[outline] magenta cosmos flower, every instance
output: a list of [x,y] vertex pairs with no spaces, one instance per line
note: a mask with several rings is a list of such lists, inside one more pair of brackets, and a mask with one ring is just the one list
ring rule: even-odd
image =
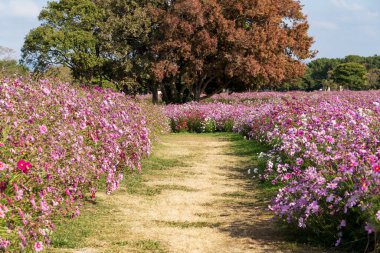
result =
[[378,173],[380,173],[380,164],[377,164],[373,166],[373,170]]
[[6,190],[7,186],[7,183],[3,181],[0,181],[0,193],[2,193]]
[[30,163],[23,160],[20,160],[17,164],[18,170],[19,168],[22,172],[26,174],[27,173],[28,173],[32,166]]

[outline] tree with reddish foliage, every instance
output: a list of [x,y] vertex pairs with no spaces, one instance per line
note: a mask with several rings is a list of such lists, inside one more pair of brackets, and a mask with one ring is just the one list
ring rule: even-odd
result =
[[151,49],[154,60],[151,70],[156,82],[153,85],[153,91],[161,88],[164,100],[168,102],[184,102],[189,99],[199,100],[208,96],[201,96],[206,91],[211,95],[227,88],[232,90],[236,87],[248,89],[278,86],[282,83],[304,75],[305,67],[302,61],[313,56],[314,52],[310,50],[313,40],[307,33],[309,27],[305,16],[302,12],[302,7],[299,1],[292,0],[177,0],[175,1],[164,1],[164,4],[150,8],[153,20],[154,35]]

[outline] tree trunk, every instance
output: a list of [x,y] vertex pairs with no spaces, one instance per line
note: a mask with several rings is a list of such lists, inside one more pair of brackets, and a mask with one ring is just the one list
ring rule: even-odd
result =
[[197,83],[195,84],[194,85],[194,100],[198,102],[200,101],[201,93],[201,84]]
[[158,102],[158,87],[156,83],[155,82],[152,86],[151,90],[152,94],[152,100],[153,104],[157,104]]

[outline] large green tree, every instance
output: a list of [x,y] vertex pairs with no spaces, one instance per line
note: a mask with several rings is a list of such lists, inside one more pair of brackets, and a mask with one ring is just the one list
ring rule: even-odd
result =
[[368,81],[368,85],[370,89],[380,89],[380,69],[376,68],[369,70],[367,76]]
[[49,2],[47,7],[42,10],[39,16],[39,20],[43,23],[40,26],[32,30],[26,37],[24,45],[22,49],[22,63],[33,67],[35,71],[45,72],[50,66],[60,65],[67,66],[72,70],[73,76],[77,79],[91,81],[94,77],[99,75],[103,61],[101,48],[101,44],[97,36],[99,32],[99,24],[103,19],[104,13],[92,0],[61,0],[57,2],[53,1]]
[[[375,56],[366,57],[355,55],[349,55],[343,58],[322,58],[316,59],[307,64],[307,70],[304,76],[299,84],[293,83],[293,86],[298,86],[298,89],[315,90],[322,88],[324,83],[330,83],[333,81],[329,79],[329,73],[332,73],[339,64],[352,62],[361,64],[367,69],[368,73],[368,82],[369,88],[379,88],[379,82],[377,78],[378,69],[380,69],[380,56],[374,55]],[[363,88],[368,88],[367,86],[363,86]]]
[[39,18],[42,24],[27,35],[22,51],[22,61],[25,65],[32,66],[35,71],[45,72],[50,68],[61,66],[70,68],[75,79],[90,81],[111,81],[121,90],[128,92],[136,91],[143,86],[147,86],[149,77],[147,70],[149,65],[149,47],[151,32],[151,24],[146,5],[154,1],[144,0],[140,1],[134,0],[61,0],[49,2],[46,8],[41,12]]
[[367,76],[367,71],[365,67],[361,64],[353,62],[348,62],[350,63],[344,63],[337,66],[332,73],[331,77],[333,81],[339,85],[341,85],[347,89],[354,90],[362,90],[368,88],[366,85]]
[[99,23],[99,31],[98,37],[101,42],[103,51],[106,52],[105,56],[106,58],[103,64],[103,72],[106,78],[117,82],[122,89],[126,91],[136,91],[136,89],[148,89],[149,81],[148,69],[150,65],[149,46],[151,39],[151,19],[146,8],[148,4],[154,4],[155,1],[147,0],[95,0],[98,7],[104,11],[104,20]]
[[329,72],[333,70],[341,63],[342,63],[342,60],[338,59],[319,58],[307,64],[307,70],[304,77],[303,78],[304,83],[305,83],[304,87],[308,90],[317,90],[323,88],[323,82],[329,79]]

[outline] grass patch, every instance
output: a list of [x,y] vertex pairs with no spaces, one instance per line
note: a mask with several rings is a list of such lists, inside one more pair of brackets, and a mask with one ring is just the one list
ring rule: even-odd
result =
[[247,167],[247,163],[241,164],[241,166],[237,166],[235,170],[240,173],[241,177],[247,179],[251,188],[256,190],[255,198],[260,201],[264,201],[266,202],[276,195],[280,186],[274,185],[269,181],[261,181],[257,178],[252,178],[253,174],[248,174],[248,169],[251,169],[253,172],[253,168],[257,168],[261,172],[265,170],[266,163],[259,159],[260,152],[267,152],[271,150],[271,147],[263,143],[258,142],[253,140],[249,140],[238,134],[232,133],[217,133],[216,136],[223,140],[230,141],[231,143],[229,151],[232,154],[236,156],[245,157],[249,160],[249,167]]
[[161,246],[160,242],[151,240],[140,240],[134,243],[134,245],[135,247],[143,250],[147,250],[157,252],[164,252],[164,251],[161,247]]
[[[157,195],[161,193],[163,189],[169,189],[170,186],[165,187],[159,186],[149,186],[144,183],[148,181],[147,176],[162,177],[166,175],[163,172],[176,167],[187,167],[188,165],[180,159],[166,159],[162,158],[152,155],[151,157],[147,158],[142,161],[142,173],[137,173],[132,171],[126,174],[123,181],[122,185],[125,187],[128,194],[131,194],[147,196],[153,196]],[[186,188],[182,190],[187,190]]]
[[218,217],[214,214],[210,213],[195,213],[195,215],[196,215],[203,218],[213,218]]
[[233,192],[225,193],[221,194],[222,197],[235,198],[245,198],[243,199],[251,198],[252,196],[252,195],[246,192],[242,191],[237,191]]
[[217,222],[216,223],[210,222],[190,222],[184,221],[186,222],[176,221],[154,221],[157,223],[166,226],[179,228],[183,229],[190,228],[216,228],[221,226],[221,223]]
[[195,192],[199,190],[190,187],[179,185],[160,185],[156,187],[162,190],[160,191],[165,190],[181,191],[188,192]]
[[183,191],[186,192],[195,192],[199,190],[197,190],[189,187],[177,185],[165,185],[149,186],[143,183],[131,185],[129,182],[126,190],[128,194],[140,195],[145,196],[155,196],[161,194],[163,190]]
[[84,247],[86,238],[92,235],[94,231],[98,230],[101,225],[98,221],[97,217],[111,215],[115,212],[112,210],[112,206],[105,205],[101,200],[92,204],[88,203],[85,204],[85,208],[81,211],[86,214],[73,219],[67,219],[62,222],[57,228],[54,232],[51,239],[51,243],[52,247],[57,248],[66,248],[70,249]]
[[136,241],[119,241],[114,243],[114,245],[121,246],[125,247],[126,246],[130,247],[139,252],[147,252],[162,253],[166,252],[159,241],[149,240],[140,240]]
[[153,171],[158,170],[166,170],[170,168],[177,167],[186,167],[190,166],[183,161],[187,159],[185,158],[180,160],[178,159],[166,159],[158,157],[157,157],[153,155],[153,156],[143,160],[142,165],[143,170],[143,174],[147,174],[147,170]]

